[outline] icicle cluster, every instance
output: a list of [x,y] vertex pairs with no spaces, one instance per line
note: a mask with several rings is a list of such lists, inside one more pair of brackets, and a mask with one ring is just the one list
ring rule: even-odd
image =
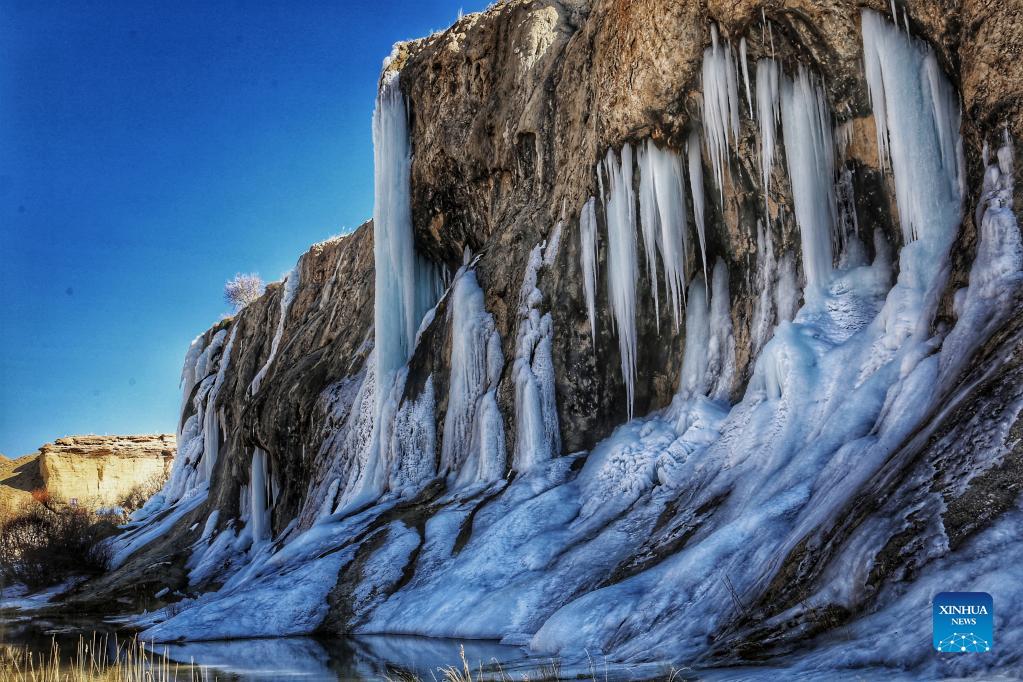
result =
[[900,224],[906,244],[926,234],[935,236],[946,235],[958,225],[964,182],[961,139],[959,135],[960,107],[952,86],[943,75],[932,48],[901,33],[898,27],[873,11],[863,10],[862,29],[866,77],[876,128],[879,157],[891,166],[894,177]]
[[782,87],[781,107],[787,168],[792,189],[795,218],[800,230],[803,264],[808,294],[820,293],[829,283],[833,263],[832,236],[836,214],[834,184],[834,150],[830,112],[822,89],[817,79],[811,76],[805,67],[800,66],[794,79],[785,78]]
[[686,282],[685,265],[688,248],[688,234],[685,187],[681,160],[673,151],[660,149],[649,138],[639,152],[640,182],[639,200],[648,274],[655,303],[655,314],[659,319],[657,254],[659,253],[674,321],[677,329],[680,322]]
[[739,104],[736,67],[730,43],[720,43],[717,25],[712,25],[712,45],[705,50],[702,67],[703,121],[707,147],[720,196],[723,200],[724,186],[724,171],[727,166],[730,143],[739,137]]

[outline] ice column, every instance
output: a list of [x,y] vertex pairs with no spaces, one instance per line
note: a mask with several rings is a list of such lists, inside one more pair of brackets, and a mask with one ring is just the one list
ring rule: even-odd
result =
[[441,459],[441,473],[447,475],[449,482],[461,485],[500,478],[504,473],[506,461],[503,421],[496,400],[496,390],[504,364],[500,336],[496,330],[493,317],[485,308],[484,295],[473,270],[464,268],[456,276],[449,305],[451,324],[450,384],[448,391],[448,406],[444,424]]
[[405,365],[412,351],[419,322],[435,301],[438,288],[436,268],[418,258],[414,250],[409,185],[411,158],[406,109],[397,74],[387,74],[382,83],[373,117],[373,133],[375,172],[374,183],[375,335],[377,366],[378,406],[387,398],[396,371]]
[[605,212],[608,232],[608,296],[619,341],[622,374],[626,389],[627,410],[628,418],[632,419],[636,365],[636,289],[637,273],[635,199],[632,182],[633,176],[633,154],[631,146],[627,142],[622,148],[620,164],[613,149],[609,150],[603,164],[603,170],[608,180]]
[[[521,287],[518,314],[519,323],[513,372],[515,386],[516,438],[513,466],[518,472],[527,471],[539,464],[559,455],[561,446],[555,388],[555,376],[552,351],[553,323],[550,313],[540,314],[542,295],[537,286],[538,271],[545,260],[542,245],[537,245],[530,253]],[[548,250],[557,245],[552,243]]]
[[787,166],[792,189],[795,217],[800,230],[803,267],[806,278],[808,296],[821,293],[829,282],[832,270],[832,228],[835,222],[836,208],[834,186],[834,152],[831,117],[823,92],[816,79],[811,77],[806,68],[801,65],[794,79],[785,78],[782,87],[782,118]]

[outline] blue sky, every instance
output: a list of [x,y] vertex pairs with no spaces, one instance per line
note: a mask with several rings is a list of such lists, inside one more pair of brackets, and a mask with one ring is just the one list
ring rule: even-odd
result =
[[278,279],[312,243],[361,224],[372,212],[371,112],[381,63],[395,41],[421,36],[452,23],[460,10],[476,11],[488,3],[459,0],[399,0],[392,2],[57,2],[9,0],[0,6],[0,452],[16,457],[65,434],[173,431],[179,398],[177,387],[182,358],[191,339],[228,311],[221,294],[224,281],[237,272],[258,272],[268,281]]

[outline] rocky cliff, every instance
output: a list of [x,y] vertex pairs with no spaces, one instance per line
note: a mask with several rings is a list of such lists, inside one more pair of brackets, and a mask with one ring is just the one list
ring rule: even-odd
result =
[[[279,286],[197,338],[185,357],[178,457],[170,483],[114,543],[114,572],[80,589],[80,603],[166,588],[182,603],[143,618],[147,637],[199,639],[327,631],[498,638],[571,659],[599,649],[617,661],[669,660],[707,667],[769,660],[812,669],[875,666],[959,674],[1020,663],[1023,591],[1003,569],[1021,557],[1021,385],[1019,184],[1013,142],[1023,136],[1022,10],[1014,3],[805,1],[673,3],[653,2],[504,2],[424,39],[398,45],[385,65],[375,119],[376,205],[373,223],[312,248]],[[987,590],[1005,607],[993,656],[944,660],[930,655],[930,598],[943,590]],[[897,645],[884,639],[893,628],[908,633]]]
[[15,504],[29,500],[33,491],[43,489],[55,502],[68,503],[73,500],[79,505],[90,508],[114,506],[135,487],[159,485],[169,475],[175,452],[175,440],[173,434],[155,435],[102,436],[84,435],[61,438],[42,446],[37,453],[11,461],[4,471],[1,482],[3,499]]

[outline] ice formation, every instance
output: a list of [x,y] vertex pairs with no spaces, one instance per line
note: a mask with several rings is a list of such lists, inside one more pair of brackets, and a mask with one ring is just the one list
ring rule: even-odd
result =
[[706,273],[707,269],[705,227],[705,203],[702,161],[700,153],[699,133],[694,129],[690,132],[687,143],[688,167],[694,210],[695,223],[697,231],[702,263],[705,276],[705,284],[707,280]]
[[595,197],[590,197],[582,207],[579,220],[580,236],[580,263],[583,276],[584,293],[592,340],[595,347],[596,343],[596,298],[598,271],[597,228],[597,221],[595,205],[596,201]]
[[766,214],[767,199],[770,187],[770,177],[774,159],[776,139],[776,127],[780,117],[780,67],[774,59],[760,59],[757,64],[756,84],[757,116],[760,137],[761,191],[764,196]]
[[[685,266],[689,248],[685,187],[681,158],[671,150],[660,148],[649,138],[645,143],[640,180],[640,209],[647,252],[648,266],[655,303],[657,299],[657,273],[653,246],[659,251],[669,300],[676,329],[680,323],[682,306],[684,302],[686,277]],[[655,304],[655,314],[659,317],[659,309]]]
[[622,147],[620,163],[614,150],[609,150],[602,166],[603,173],[607,178],[607,195],[605,209],[608,239],[608,298],[619,341],[621,369],[626,392],[627,417],[632,418],[636,364],[636,284],[638,277],[636,246],[636,204],[633,186],[633,153],[631,145],[627,143]]
[[729,165],[730,144],[739,137],[739,104],[736,68],[730,43],[721,44],[716,24],[711,26],[712,45],[705,50],[702,69],[703,111],[703,123],[707,147],[720,197],[723,201],[724,191],[724,171]]
[[803,265],[808,294],[819,295],[829,283],[832,269],[832,234],[836,215],[834,185],[834,150],[830,112],[818,79],[811,74],[801,65],[793,79],[783,78],[781,91],[781,108],[786,160],[792,189],[795,217],[800,231]]
[[[951,585],[989,589],[1005,604],[1023,604],[1023,587],[1004,561],[1022,559],[1017,539],[1023,520],[1015,508],[955,552],[940,531],[928,532],[915,579],[884,587],[883,600],[863,591],[879,546],[906,529],[922,506],[946,504],[931,488],[937,477],[964,475],[925,463],[897,482],[904,444],[936,435],[934,414],[969,390],[956,384],[972,354],[1003,323],[1022,284],[1023,249],[1012,205],[1013,156],[1007,143],[989,158],[977,212],[978,246],[968,286],[956,293],[952,328],[933,324],[964,202],[957,102],[931,51],[871,12],[863,13],[863,41],[880,148],[893,173],[905,243],[895,257],[878,230],[870,263],[846,238],[836,263],[834,239],[872,228],[837,223],[834,125],[821,87],[803,66],[787,77],[772,59],[758,62],[756,84],[763,188],[766,197],[780,117],[806,287],[801,297],[797,260],[777,242],[767,218],[756,226],[756,294],[750,331],[754,370],[743,395],[734,395],[737,379],[728,267],[721,257],[707,265],[699,132],[690,132],[687,159],[704,275],[686,273],[686,218],[681,159],[647,141],[638,157],[640,226],[636,222],[632,146],[609,152],[598,168],[599,197],[607,215],[608,301],[618,336],[630,418],[587,452],[561,456],[551,346],[554,330],[538,281],[556,261],[560,230],[529,253],[515,315],[513,476],[505,477],[504,428],[496,400],[506,359],[471,256],[456,275],[444,306],[430,310],[415,284],[409,296],[404,284],[422,276],[407,220],[408,143],[403,104],[394,81],[384,83],[377,114],[378,204],[376,345],[361,371],[330,386],[320,398],[328,419],[318,460],[326,463],[299,517],[270,540],[275,479],[266,452],[255,449],[239,519],[207,519],[187,567],[194,585],[216,576],[223,588],[148,617],[146,639],[275,636],[314,631],[325,622],[328,594],[342,576],[352,591],[351,626],[358,631],[499,639],[570,658],[603,651],[618,661],[661,659],[690,663],[722,644],[714,638],[746,627],[748,605],[773,592],[787,557],[830,543],[868,481],[892,493],[823,558],[817,578],[775,624],[837,607],[858,615],[795,658],[796,671],[882,665],[898,658],[936,678],[942,661],[881,634],[902,627],[913,644],[927,637],[927,619],[905,625],[905,612],[925,612],[932,593]],[[181,390],[194,399],[179,434],[183,452],[160,502],[115,542],[119,562],[204,502],[217,436],[216,398],[234,339],[234,327],[193,343],[186,357]],[[658,253],[675,315],[689,279],[681,376],[671,406],[632,420],[636,354],[637,236],[641,229],[655,297]],[[705,132],[716,176],[727,153],[736,69],[716,33],[704,66]],[[428,377],[407,397],[408,359],[423,331],[447,309],[452,350],[446,396]],[[580,263],[591,335],[596,339],[597,211],[592,197],[580,213]],[[439,473],[449,484],[414,525],[399,506]],[[448,407],[440,444],[432,424],[442,398]],[[1008,609],[1006,632],[1022,632],[1016,609]],[[987,453],[975,470],[995,465],[998,453]],[[994,661],[1012,661],[1015,640]]]
[[456,275],[449,303],[451,322],[451,364],[448,404],[443,430],[441,473],[447,475],[451,482],[460,485],[500,478],[505,471],[506,459],[503,420],[497,403],[496,392],[504,363],[500,336],[496,330],[493,318],[484,307],[484,295],[473,270],[464,268]]
[[266,361],[254,377],[249,387],[250,396],[259,392],[262,381],[275,358],[279,349],[285,327],[288,312],[298,288],[300,278],[301,258],[298,263],[285,277],[280,302],[280,307],[277,326],[271,345],[270,351]]
[[[547,245],[538,245],[530,252],[519,297],[516,351],[512,370],[515,388],[515,450],[513,464],[514,469],[521,472],[528,471],[540,464],[560,455],[560,436],[555,389],[555,370],[552,351],[553,321],[550,313],[541,313],[542,294],[537,285],[537,278],[541,266],[558,247],[557,241]],[[500,374],[500,366],[495,370]]]

